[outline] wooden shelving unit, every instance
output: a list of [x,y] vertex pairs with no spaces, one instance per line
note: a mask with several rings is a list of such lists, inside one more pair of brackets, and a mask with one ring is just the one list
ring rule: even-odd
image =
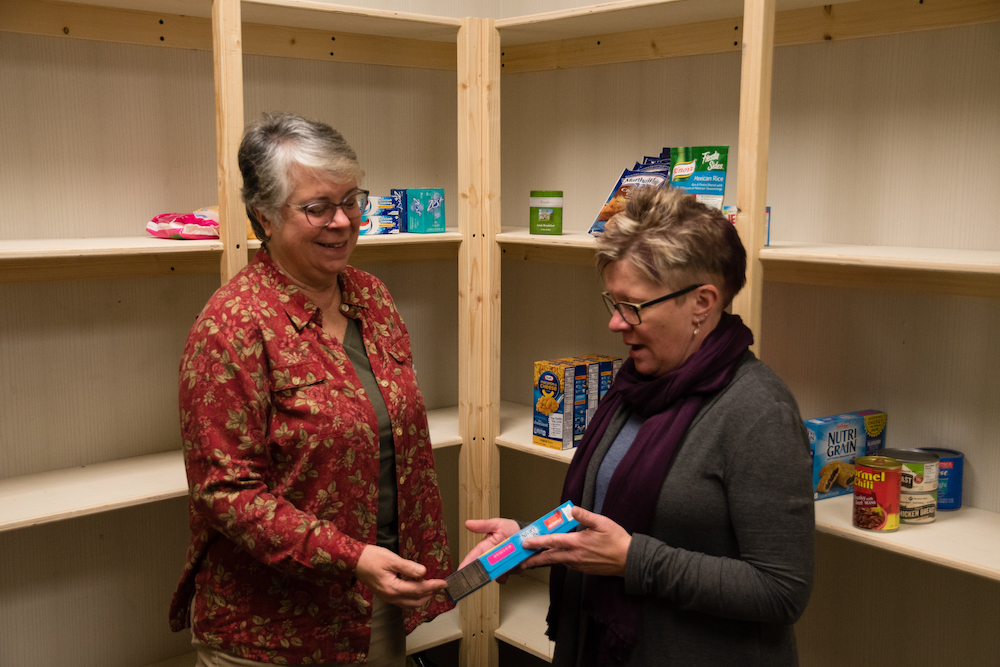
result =
[[[0,305],[44,309],[65,284],[87,301],[65,324],[70,334],[13,316],[4,324],[0,363],[10,365],[12,410],[24,409],[26,392],[43,401],[51,389],[31,380],[36,373],[60,377],[78,359],[67,383],[84,389],[56,394],[51,415],[87,413],[73,402],[91,400],[94,423],[81,425],[83,441],[36,436],[44,420],[34,412],[0,444],[12,454],[0,469],[0,562],[23,566],[20,548],[40,533],[82,542],[93,520],[161,510],[185,494],[178,444],[157,427],[147,439],[113,431],[94,445],[93,429],[107,413],[92,387],[112,387],[112,399],[125,403],[140,385],[174,383],[175,368],[135,381],[147,366],[142,341],[155,339],[159,355],[173,354],[203,300],[260,246],[245,235],[234,157],[244,115],[287,105],[306,115],[334,114],[348,125],[376,192],[414,179],[445,181],[453,226],[445,234],[361,237],[354,261],[384,271],[407,296],[418,367],[434,399],[430,425],[435,448],[458,460],[458,520],[536,508],[524,487],[552,491],[573,454],[531,445],[530,360],[552,356],[621,350],[606,330],[592,270],[594,240],[585,233],[622,166],[660,146],[726,142],[732,147],[728,200],[743,211],[736,222],[751,258],[748,288],[734,309],[750,323],[767,361],[789,380],[807,417],[842,411],[845,399],[877,400],[881,385],[865,375],[856,388],[813,356],[856,356],[870,347],[883,351],[867,361],[884,375],[933,356],[946,359],[925,373],[909,372],[891,392],[890,431],[917,440],[923,413],[947,423],[932,444],[970,447],[967,507],[928,526],[905,526],[893,535],[872,535],[849,527],[844,498],[817,503],[817,530],[868,550],[859,556],[901,555],[922,565],[921,576],[942,589],[969,574],[995,586],[1000,535],[997,443],[990,439],[996,380],[981,370],[997,363],[994,348],[956,342],[906,318],[913,307],[925,319],[956,317],[955,332],[999,327],[1000,260],[993,195],[961,190],[973,167],[951,163],[920,186],[880,155],[901,150],[910,164],[948,153],[950,130],[961,154],[977,154],[976,169],[996,178],[995,77],[975,79],[977,68],[995,68],[997,0],[870,0],[829,5],[820,0],[624,0],[505,19],[463,19],[333,5],[313,0],[137,0],[32,1],[0,3],[0,24],[23,62],[39,62],[37,82],[18,73],[15,95],[3,106],[12,148],[0,190],[10,211],[0,246]],[[409,638],[411,652],[461,638],[463,664],[497,665],[496,638],[546,661],[553,652],[544,632],[545,585],[517,576],[504,587],[489,586]],[[857,112],[874,126],[879,118],[859,99],[810,101],[796,89],[814,81],[835,82],[845,70],[866,90],[922,93],[898,108],[928,113],[916,143],[887,131],[837,124]],[[174,242],[131,235],[178,195],[172,210],[219,202],[224,215],[219,241]],[[164,627],[70,628],[83,650],[98,651],[101,631],[137,637],[146,657],[128,663],[178,667],[191,656]],[[564,235],[554,238],[528,235],[526,192],[540,187],[565,189]],[[827,336],[805,316],[815,303],[846,312],[857,293],[879,304],[875,331],[860,326]],[[936,216],[941,226],[973,229],[940,249],[908,227],[936,205],[922,190],[944,186],[959,214]],[[913,53],[949,55],[959,65],[914,84],[905,77]],[[978,417],[949,402],[955,418],[924,403],[932,373],[946,394],[983,407]],[[115,308],[139,291],[171,308],[171,322]],[[456,159],[419,140],[412,148],[396,134],[409,125],[455,144]],[[138,545],[155,578],[172,578],[181,558]],[[94,73],[90,89],[75,87],[65,73],[70,63],[91,73],[116,67],[125,83],[110,84]],[[0,637],[0,661],[19,662],[20,612]],[[809,612],[799,627],[802,662],[824,651]],[[975,139],[946,125],[967,112],[984,114]],[[34,338],[54,337],[52,358],[25,365]],[[849,587],[847,572],[816,588],[817,609],[828,607],[831,586]],[[846,175],[856,163],[883,188],[873,194]],[[102,98],[125,103],[115,126],[92,122],[107,117]],[[34,228],[39,200],[51,202],[52,229]],[[772,246],[763,247],[764,205],[773,206]],[[974,393],[945,371],[950,360],[976,384]],[[854,191],[876,212],[855,224]],[[470,547],[474,537],[462,531],[451,539],[456,556]],[[867,142],[879,153],[857,161],[850,148]],[[805,131],[826,105],[840,115]],[[109,549],[133,548],[126,537],[109,537]],[[172,410],[168,391],[148,410]],[[967,201],[985,200],[985,224]],[[52,181],[65,185],[65,198],[52,198]],[[445,316],[457,297],[457,328]],[[415,91],[429,88],[441,94],[431,102]],[[504,464],[526,478],[499,477]],[[24,621],[40,628],[53,620],[45,616]],[[309,85],[295,83],[290,58]],[[25,452],[23,431],[40,441]],[[457,371],[441,357],[457,350]],[[373,91],[395,86],[400,93],[381,97]],[[881,664],[900,664],[898,656],[880,655]],[[817,340],[808,350],[798,327]],[[69,104],[75,117],[51,113]],[[820,568],[844,568],[819,557]],[[163,112],[182,97],[183,109]],[[868,81],[884,68],[886,81]]]

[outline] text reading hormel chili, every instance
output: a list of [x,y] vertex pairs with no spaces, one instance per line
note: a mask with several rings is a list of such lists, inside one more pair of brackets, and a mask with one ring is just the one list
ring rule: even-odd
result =
[[858,457],[855,462],[853,526],[863,529],[883,531],[887,532],[897,530],[900,522],[900,500],[901,462],[891,458],[878,456]]

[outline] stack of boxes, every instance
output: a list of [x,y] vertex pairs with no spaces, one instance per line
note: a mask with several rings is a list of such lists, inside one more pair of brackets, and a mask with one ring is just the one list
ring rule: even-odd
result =
[[391,196],[371,196],[362,217],[360,234],[367,235],[406,233],[437,233],[446,231],[444,188],[409,188],[407,189],[391,189]]
[[581,439],[594,414],[601,399],[606,395],[622,362],[621,358],[603,355],[590,354],[581,356],[538,361],[534,365],[534,408],[532,432],[532,440],[534,444],[562,450],[574,448]]

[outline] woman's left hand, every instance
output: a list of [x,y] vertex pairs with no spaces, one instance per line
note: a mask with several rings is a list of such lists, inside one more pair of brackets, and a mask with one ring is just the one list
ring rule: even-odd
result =
[[573,517],[586,529],[569,533],[540,536],[524,540],[524,547],[530,549],[545,549],[522,563],[524,568],[560,564],[587,574],[609,576],[624,576],[626,560],[631,537],[620,525],[608,518],[576,506],[572,508]]

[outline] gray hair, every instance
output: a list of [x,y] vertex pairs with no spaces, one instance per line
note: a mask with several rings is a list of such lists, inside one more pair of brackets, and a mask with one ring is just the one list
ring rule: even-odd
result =
[[644,188],[631,192],[625,210],[609,220],[597,241],[596,256],[597,267],[602,276],[609,264],[626,260],[644,277],[654,283],[676,290],[691,284],[713,284],[719,289],[723,308],[728,305],[745,284],[746,252],[735,228],[722,213],[699,202],[679,188]]
[[268,239],[255,211],[260,210],[267,219],[280,224],[281,210],[293,188],[291,173],[295,165],[319,171],[337,179],[359,182],[365,173],[361,169],[356,155],[341,134],[325,123],[311,120],[292,114],[265,114],[259,120],[246,128],[238,153],[238,160],[243,179],[242,196],[254,233],[265,244]]

